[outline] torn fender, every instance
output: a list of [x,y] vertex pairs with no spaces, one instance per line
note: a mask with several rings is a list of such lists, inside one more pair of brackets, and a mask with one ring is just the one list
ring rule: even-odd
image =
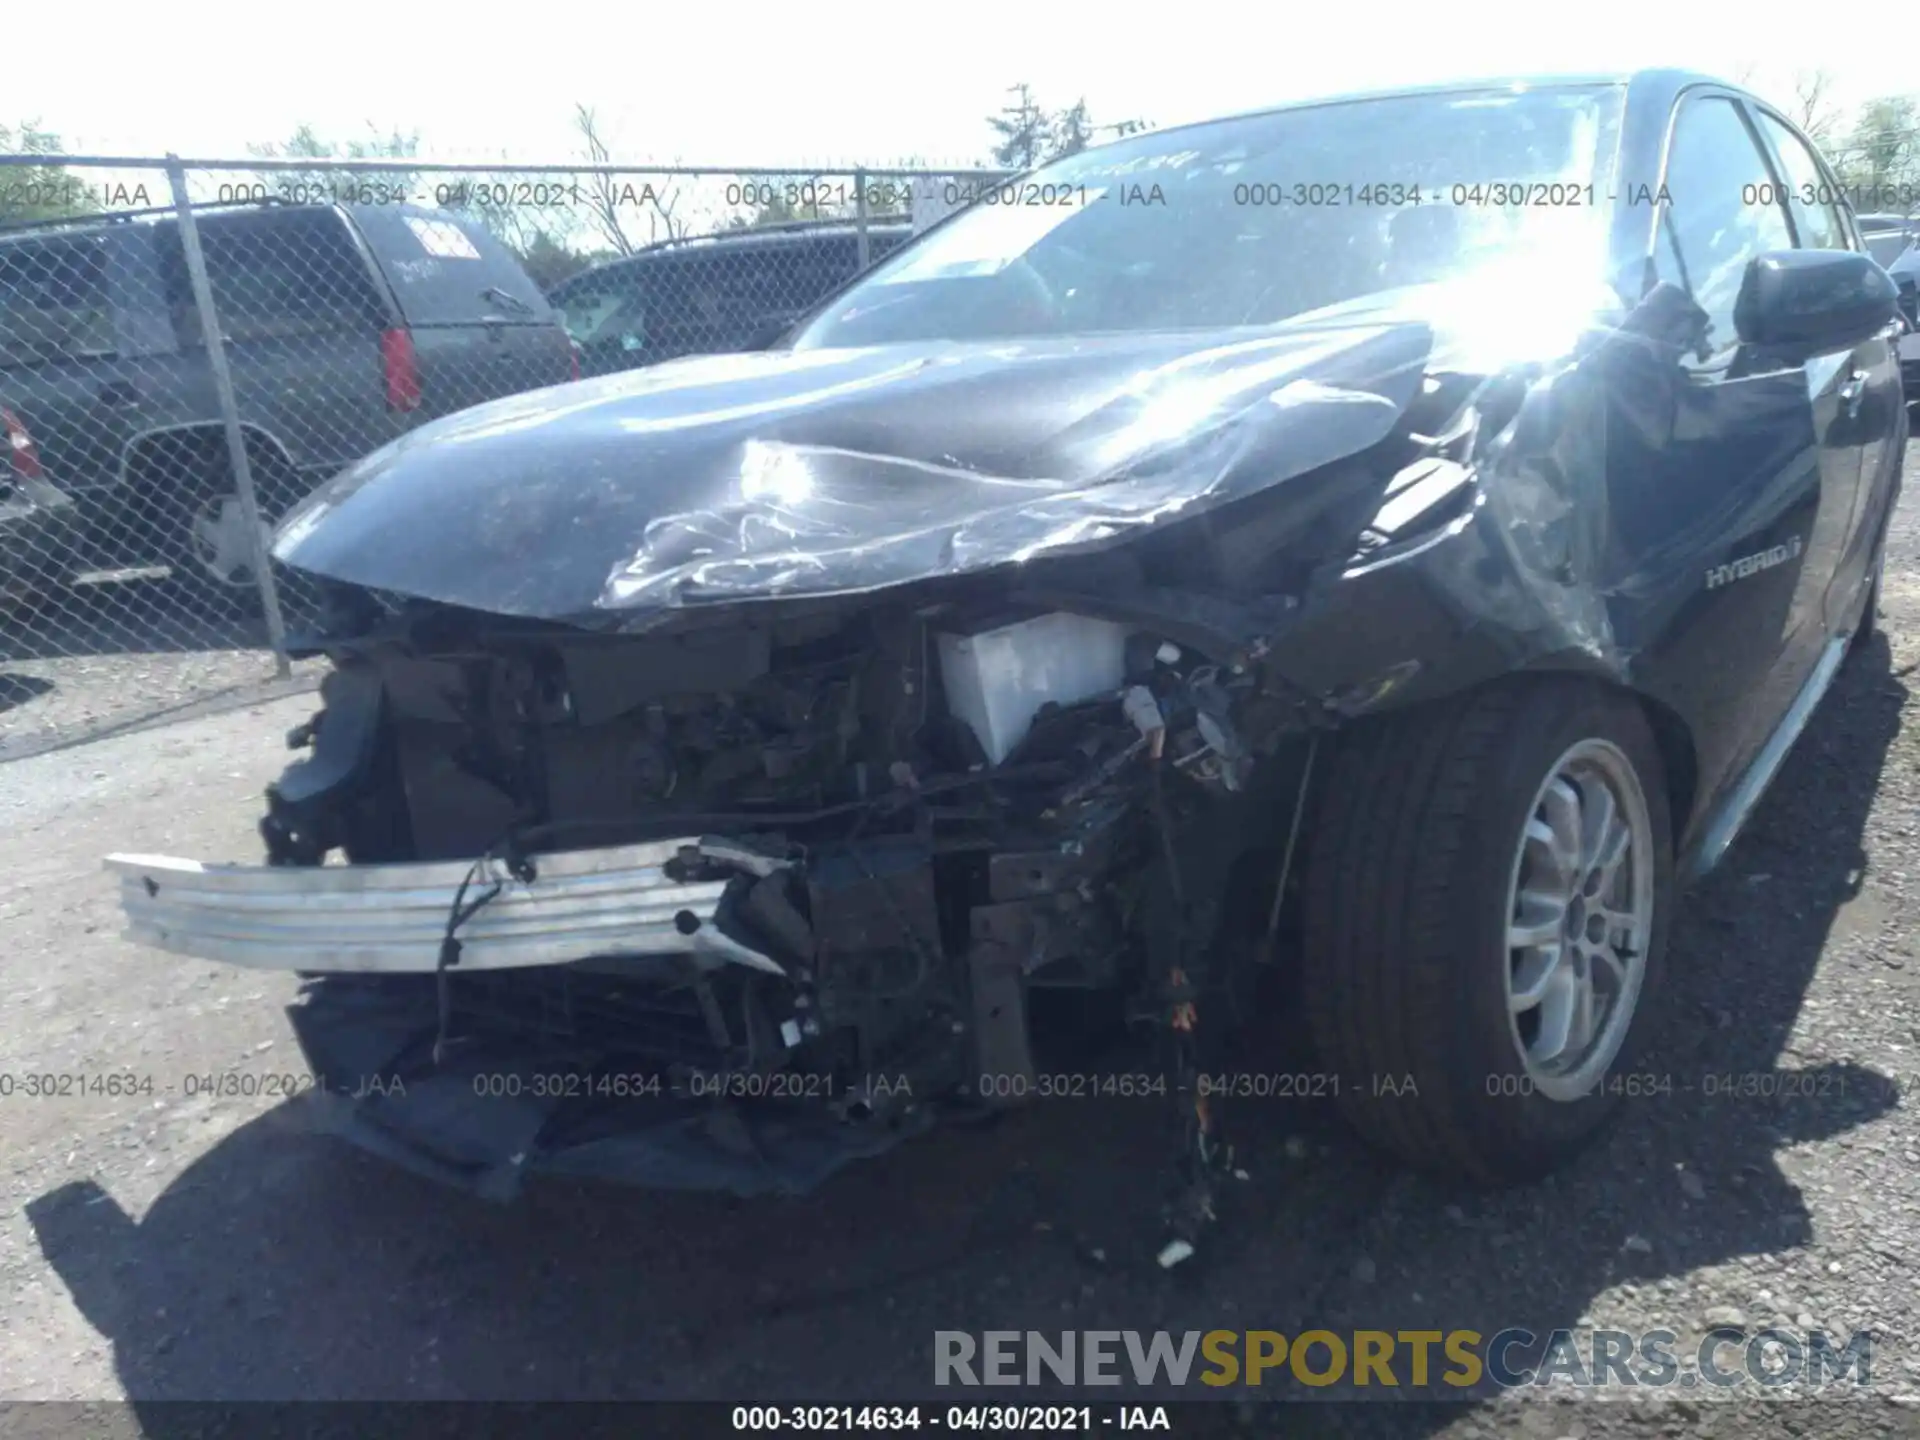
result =
[[648,617],[703,603],[856,593],[1121,543],[1149,528],[1236,500],[1365,449],[1387,436],[1417,392],[1434,340],[1425,323],[1382,320],[1244,330],[713,356],[507,398],[419,429],[346,470],[288,519],[274,545],[280,561],[340,581],[505,615],[645,628]]

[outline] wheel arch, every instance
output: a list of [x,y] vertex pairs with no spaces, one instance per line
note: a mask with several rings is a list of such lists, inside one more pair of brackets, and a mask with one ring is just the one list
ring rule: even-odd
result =
[[[224,426],[219,421],[190,421],[171,425],[151,427],[129,438],[122,450],[120,470],[122,486],[131,486],[143,479],[146,468],[165,447],[178,446],[202,448],[219,463],[229,464]],[[250,463],[269,458],[292,470],[296,468],[290,450],[274,433],[255,422],[242,420],[240,427]]]
[[1559,675],[1581,677],[1635,705],[1643,713],[1660,755],[1671,831],[1670,842],[1677,853],[1690,830],[1698,800],[1699,772],[1696,745],[1691,726],[1676,709],[1584,654],[1562,655],[1523,669],[1505,679]]
[[1665,796],[1668,806],[1672,844],[1677,852],[1689,833],[1700,797],[1697,749],[1691,726],[1677,710],[1648,692],[1634,686],[1584,653],[1561,653],[1432,697],[1425,697],[1394,709],[1410,711],[1469,703],[1475,695],[1492,689],[1554,679],[1581,680],[1626,699],[1640,710],[1646,720],[1662,762]]

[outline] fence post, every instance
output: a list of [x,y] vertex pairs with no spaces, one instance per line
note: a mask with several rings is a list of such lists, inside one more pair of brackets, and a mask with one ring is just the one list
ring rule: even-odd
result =
[[278,677],[287,678],[292,671],[286,647],[284,622],[268,549],[261,534],[261,517],[233,386],[183,167],[177,154],[168,153],[165,167],[180,231],[182,246],[212,379],[220,407],[237,490]]
[[864,168],[855,168],[856,192],[856,220],[857,262],[860,270],[864,271],[870,263],[870,249],[868,227],[869,210],[867,197],[866,174]]

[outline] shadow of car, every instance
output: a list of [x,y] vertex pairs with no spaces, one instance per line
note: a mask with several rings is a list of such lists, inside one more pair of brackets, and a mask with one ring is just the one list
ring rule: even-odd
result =
[[[1364,1325],[1550,1329],[1577,1324],[1601,1291],[1635,1285],[1647,1325],[1681,1324],[1658,1282],[1736,1259],[1785,1255],[1813,1239],[1807,1200],[1779,1164],[1783,1149],[1847,1133],[1897,1104],[1893,1079],[1860,1066],[1786,1059],[1837,924],[1862,883],[1865,824],[1906,693],[1877,639],[1844,671],[1728,865],[1703,886],[1675,933],[1678,965],[1663,1027],[1673,1089],[1629,1104],[1630,1117],[1565,1170],[1531,1186],[1484,1196],[1404,1174],[1357,1145],[1322,1101],[1246,1101],[1229,1121],[1252,1179],[1231,1189],[1231,1242],[1168,1274],[1140,1247],[1158,1198],[1146,1183],[1163,1150],[1157,1110],[1120,1099],[1046,1104],[840,1174],[808,1197],[752,1203],[556,1180],[533,1184],[517,1207],[491,1206],[410,1177],[310,1132],[299,1100],[278,1107],[196,1155],[136,1217],[121,1205],[112,1173],[40,1194],[26,1208],[40,1251],[93,1329],[111,1342],[116,1375],[152,1440],[186,1440],[212,1413],[181,1402],[284,1400],[741,1398],[979,1400],[933,1385],[934,1330],[1190,1329]],[[1457,1403],[1288,1407],[1286,1432],[1426,1436],[1467,1413]],[[1705,1093],[1703,1078],[1728,1072],[1809,1082],[1760,1097]],[[1706,1199],[1690,1201],[1672,1181],[1681,1165],[1703,1183]],[[1352,1278],[1357,1253],[1379,1262],[1371,1285]],[[1106,1069],[1134,1063],[1125,1049],[1098,1057]],[[1127,1381],[1098,1400],[1148,1395]],[[1299,1391],[1234,1392],[1254,1402]]]

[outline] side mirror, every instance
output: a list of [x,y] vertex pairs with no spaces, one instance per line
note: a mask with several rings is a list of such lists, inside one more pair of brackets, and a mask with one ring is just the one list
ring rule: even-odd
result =
[[1790,250],[1761,255],[1749,262],[1734,308],[1734,322],[1740,341],[1759,347],[1816,350],[1837,349],[1860,342],[1891,324],[1897,317],[1897,291],[1892,277],[1866,254],[1833,250]]

